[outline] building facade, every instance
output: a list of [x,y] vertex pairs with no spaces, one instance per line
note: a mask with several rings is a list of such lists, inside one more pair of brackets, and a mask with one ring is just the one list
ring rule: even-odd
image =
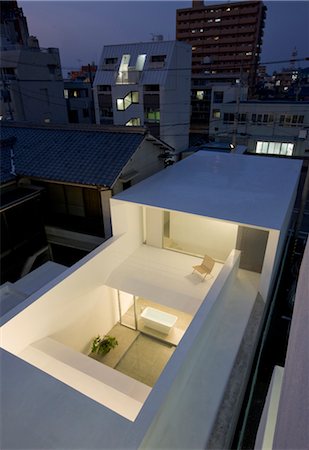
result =
[[66,100],[68,115],[68,119],[69,123],[95,123],[94,103],[93,100],[92,87],[90,82],[78,80],[64,80],[64,97]]
[[188,145],[190,117],[191,50],[190,45],[174,41],[154,41],[156,42],[108,46],[103,47],[101,59],[94,83],[94,98],[97,123],[132,126],[146,126],[152,135],[159,138],[178,151],[185,149]]
[[17,7],[17,2],[2,2],[1,7],[1,59],[0,63],[1,73],[1,90],[0,113],[2,120],[8,120],[46,123],[50,122],[67,123],[66,103],[63,94],[63,82],[59,52],[56,48],[41,49],[37,38],[29,35],[26,18],[23,16],[22,9]]
[[266,13],[266,8],[261,1],[245,1],[241,2],[209,5],[205,6],[203,1],[192,1],[192,8],[178,9],[176,15],[176,39],[190,44],[192,48],[192,74],[208,73],[213,74],[238,74],[238,76],[247,75],[250,88],[254,87],[261,49],[264,24]]
[[309,137],[308,133],[309,113],[308,102],[264,101],[245,101],[238,104],[234,103],[227,103],[220,105],[213,105],[209,130],[210,138],[216,141],[227,142],[235,144],[243,144],[247,146],[249,151],[255,153],[270,154],[288,156],[307,156],[309,151]]

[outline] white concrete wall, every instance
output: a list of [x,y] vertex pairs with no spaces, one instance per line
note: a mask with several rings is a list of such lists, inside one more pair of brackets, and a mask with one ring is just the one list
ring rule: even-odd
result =
[[52,335],[51,337],[71,348],[77,351],[85,354],[89,354],[91,347],[92,340],[98,335],[104,336],[116,324],[119,319],[117,298],[117,294],[115,290],[106,286],[101,286],[76,299],[74,306],[70,313],[70,324]]
[[[2,347],[15,354],[19,354],[22,350],[32,343],[44,337],[62,332],[73,325],[74,320],[80,317],[92,307],[87,305],[90,300],[92,306],[102,295],[111,309],[111,302],[103,288],[107,279],[113,270],[127,258],[142,242],[142,220],[141,207],[137,205],[111,200],[115,221],[114,237],[110,239],[43,288],[30,297],[19,307],[24,309],[2,327]],[[110,311],[106,325],[113,322],[114,312]],[[81,346],[81,342],[76,342],[76,347]],[[9,313],[17,313],[16,308]],[[91,300],[94,294],[95,299]]]
[[[233,250],[227,260],[216,281],[207,296],[207,300],[203,303],[169,362],[169,372],[161,376],[151,395],[153,400],[152,409],[155,402],[155,396],[164,391],[168,376],[173,377],[172,385],[164,399],[160,409],[148,430],[139,448],[144,449],[171,449],[188,448],[201,449],[206,447],[230,375],[238,349],[238,344],[241,340],[241,332],[239,328],[227,331],[230,325],[220,328],[219,342],[222,338],[222,344],[214,343],[214,337],[218,331],[218,324],[223,316],[226,321],[229,314],[236,315],[236,322],[239,326],[239,318],[243,313],[239,309],[239,304],[235,309],[230,303],[230,290],[235,281],[239,265],[240,251]],[[144,417],[150,412],[146,408],[147,402],[144,406]],[[218,353],[214,352],[213,347],[217,349]],[[242,318],[244,324],[248,323]]]
[[201,255],[207,254],[213,258],[220,261],[225,261],[233,248],[235,248],[236,244],[238,225],[226,222],[213,220],[208,218],[171,211],[170,214],[170,238],[186,251]]
[[164,218],[164,210],[156,208],[152,208],[148,207],[149,208],[145,208],[146,216],[146,244],[152,246],[159,248],[162,248],[163,244],[163,240]]

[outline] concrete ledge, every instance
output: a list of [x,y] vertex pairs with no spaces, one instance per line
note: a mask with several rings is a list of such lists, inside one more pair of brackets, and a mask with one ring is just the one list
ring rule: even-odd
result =
[[134,421],[150,392],[151,388],[113,369],[71,349],[51,338],[47,337],[27,347],[20,355],[23,359],[84,394],[96,401],[118,413],[130,420]]

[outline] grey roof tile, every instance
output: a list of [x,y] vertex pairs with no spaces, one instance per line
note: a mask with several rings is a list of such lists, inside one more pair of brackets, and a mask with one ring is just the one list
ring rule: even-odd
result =
[[52,129],[3,126],[1,132],[2,139],[14,137],[17,139],[14,147],[16,171],[17,174],[31,177],[89,185],[110,186],[114,183],[122,170],[144,139],[144,135],[140,133],[128,133],[97,131],[88,131],[64,129]]

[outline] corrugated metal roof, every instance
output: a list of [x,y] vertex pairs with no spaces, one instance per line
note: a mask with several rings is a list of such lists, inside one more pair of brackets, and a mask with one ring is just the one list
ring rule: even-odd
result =
[[[104,186],[111,187],[127,163],[144,139],[144,135],[140,133],[121,133],[56,129],[50,129],[25,127],[3,126],[1,132],[1,138],[7,138],[16,137],[16,142],[14,146],[16,173],[20,175],[50,180],[67,182],[79,184]],[[7,168],[7,161],[6,152],[1,151],[1,182],[5,181],[5,169],[2,177],[2,169]]]
[[[119,69],[122,57],[125,53],[131,55],[129,66],[135,66],[138,55],[143,54],[147,55],[139,84],[164,84],[172,61],[172,55],[176,46],[183,46],[188,44],[176,41],[155,41],[153,42],[104,46],[102,53],[98,71],[95,76],[94,85],[109,84],[115,84],[115,74]],[[151,68],[151,55],[166,55],[165,64],[163,68]],[[110,70],[104,63],[106,58],[118,58],[117,64],[111,66]]]

